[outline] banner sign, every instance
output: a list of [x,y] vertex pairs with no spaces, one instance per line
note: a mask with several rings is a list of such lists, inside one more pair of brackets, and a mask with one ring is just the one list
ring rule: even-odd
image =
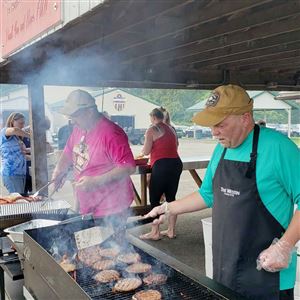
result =
[[52,27],[58,24],[62,21],[61,12],[61,0],[1,0],[0,8],[1,26],[1,56],[4,58],[10,56],[8,55],[20,48],[25,44]]

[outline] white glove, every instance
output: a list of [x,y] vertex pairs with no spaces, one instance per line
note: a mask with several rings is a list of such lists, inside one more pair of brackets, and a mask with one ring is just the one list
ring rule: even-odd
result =
[[168,203],[166,200],[162,205],[154,207],[149,213],[143,216],[144,219],[150,218],[154,218],[158,216],[160,217],[156,219],[153,222],[153,224],[158,225],[163,223],[170,213],[169,210]]
[[257,261],[257,269],[259,270],[263,269],[269,272],[277,272],[288,267],[288,266],[291,261],[292,255],[296,248],[289,243],[287,241],[275,238],[269,248],[266,249],[259,254]]

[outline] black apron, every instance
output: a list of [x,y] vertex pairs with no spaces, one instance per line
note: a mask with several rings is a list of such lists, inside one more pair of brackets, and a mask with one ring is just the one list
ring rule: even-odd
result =
[[274,300],[279,299],[279,272],[273,273],[262,270],[258,271],[256,268],[256,260],[260,252],[269,247],[275,237],[280,238],[285,230],[265,207],[259,195],[256,183],[256,167],[257,149],[259,133],[259,128],[256,124],[254,128],[252,151],[249,163],[229,160],[224,159],[226,148],[224,150],[214,176],[213,183],[214,203],[212,213],[212,222],[213,240],[212,244],[213,256],[213,278],[224,285],[243,295],[252,299],[270,299]]

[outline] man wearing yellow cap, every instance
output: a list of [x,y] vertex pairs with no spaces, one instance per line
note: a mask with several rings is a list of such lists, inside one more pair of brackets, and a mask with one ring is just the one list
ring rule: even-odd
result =
[[[219,282],[239,293],[252,299],[293,299],[293,292],[296,270],[296,254],[294,250],[294,246],[300,237],[300,187],[299,183],[300,173],[300,154],[296,145],[285,136],[269,128],[261,128],[253,122],[253,101],[242,87],[234,85],[224,85],[215,89],[206,103],[206,108],[194,116],[193,121],[197,124],[211,128],[213,135],[219,142],[215,149],[205,175],[203,183],[199,190],[180,200],[162,205],[153,209],[146,217],[154,217],[163,213],[176,215],[212,207],[213,253],[213,278]],[[155,223],[164,222],[162,215]],[[294,204],[298,207],[293,217]]]

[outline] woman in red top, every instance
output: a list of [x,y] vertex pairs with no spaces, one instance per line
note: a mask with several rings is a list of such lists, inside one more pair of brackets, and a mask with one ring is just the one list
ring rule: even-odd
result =
[[[162,195],[165,194],[166,200],[168,202],[174,201],[177,191],[180,177],[182,170],[182,163],[177,151],[178,143],[175,130],[169,125],[164,123],[164,114],[160,109],[156,108],[150,113],[151,122],[152,124],[145,134],[145,141],[142,153],[144,155],[150,154],[150,163],[152,171],[149,187],[150,201],[152,208],[156,206],[160,205],[160,200]],[[142,239],[160,240],[162,234],[171,238],[175,238],[175,232],[176,216],[171,216],[169,219],[169,226],[167,230],[163,232],[159,232],[159,225],[152,225],[152,231],[139,237]]]

